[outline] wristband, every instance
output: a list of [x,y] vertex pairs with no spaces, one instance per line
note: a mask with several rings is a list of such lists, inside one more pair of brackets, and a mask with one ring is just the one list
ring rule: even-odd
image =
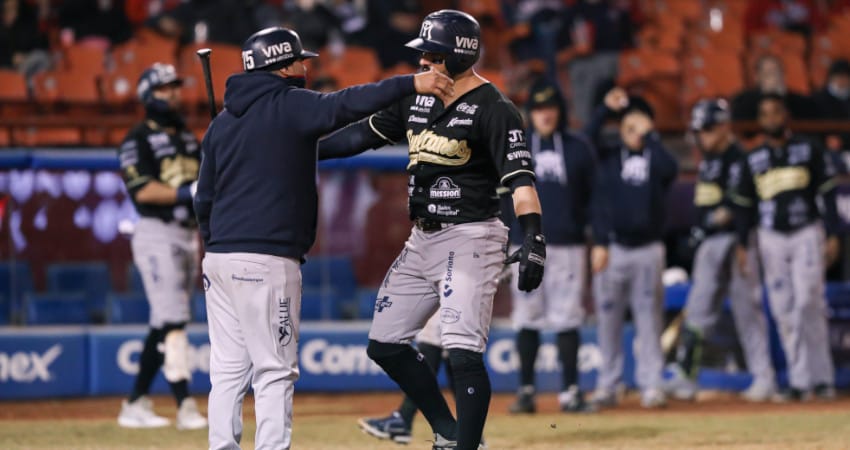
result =
[[177,195],[176,202],[179,204],[185,204],[192,203],[193,199],[191,188],[191,183],[187,183],[180,186],[177,190]]
[[542,221],[541,214],[537,213],[530,213],[519,216],[517,218],[522,229],[526,235],[534,235],[541,234],[541,230],[542,228],[541,223]]

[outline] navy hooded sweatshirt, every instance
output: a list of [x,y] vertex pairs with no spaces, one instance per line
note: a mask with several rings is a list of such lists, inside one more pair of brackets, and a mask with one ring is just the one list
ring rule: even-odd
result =
[[202,142],[202,158],[197,192],[194,199],[195,210],[206,251],[216,253],[247,252],[302,259],[315,241],[317,218],[317,141],[323,135],[386,107],[415,91],[412,75],[395,77],[376,83],[356,86],[329,94],[323,94],[292,86],[288,79],[267,72],[249,72],[228,77],[224,99],[224,109],[211,123]]
[[[536,132],[532,126],[527,132],[529,149],[533,156],[536,176],[535,185],[542,208],[542,226],[548,245],[571,245],[582,244],[587,241],[586,230],[589,220],[589,207],[593,185],[595,166],[594,148],[584,136],[567,131],[567,104],[556,84],[546,81],[539,81],[532,87],[527,105],[529,117],[534,106],[554,105],[560,110],[557,130],[552,135],[545,137]],[[511,195],[503,195],[503,220],[509,224],[511,244],[522,245],[525,235],[514,216]]]
[[666,215],[667,195],[677,174],[678,165],[675,159],[662,144],[657,132],[653,131],[644,136],[644,147],[638,151],[629,150],[620,142],[612,146],[606,146],[600,142],[599,135],[603,122],[613,113],[603,105],[599,107],[586,128],[586,133],[597,140],[598,158],[591,212],[591,219],[595,245],[607,245],[612,242],[631,247],[640,246],[662,240]]

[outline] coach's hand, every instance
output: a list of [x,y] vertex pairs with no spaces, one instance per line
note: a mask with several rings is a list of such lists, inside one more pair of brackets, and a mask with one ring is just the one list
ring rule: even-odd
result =
[[524,242],[521,248],[519,249],[506,259],[504,263],[507,265],[519,262],[518,278],[517,282],[518,288],[522,291],[529,292],[537,288],[541,283],[544,273],[544,268],[546,255],[545,238],[541,233],[526,235]]
[[592,247],[591,254],[591,268],[593,273],[595,274],[599,273],[607,268],[608,264],[609,255],[608,248],[602,245],[596,245]]
[[414,83],[416,92],[420,94],[428,94],[437,96],[443,98],[451,97],[454,93],[454,81],[449,77],[434,70],[420,72],[414,76]]

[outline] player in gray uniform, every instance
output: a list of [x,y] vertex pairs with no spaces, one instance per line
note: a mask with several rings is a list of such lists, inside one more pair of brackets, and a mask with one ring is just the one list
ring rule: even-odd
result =
[[651,107],[641,99],[628,97],[622,89],[616,88],[606,95],[604,104],[599,107],[587,128],[589,136],[596,137],[603,121],[614,112],[620,116],[620,144],[609,147],[597,141],[598,161],[591,211],[594,239],[591,262],[594,278],[594,298],[598,320],[598,337],[602,360],[593,401],[599,406],[615,405],[623,369],[622,331],[626,308],[630,306],[634,319],[635,329],[636,381],[641,391],[641,404],[649,409],[666,405],[666,397],[662,389],[663,356],[660,345],[663,301],[662,273],[665,268],[665,248],[662,240],[666,210],[666,196],[677,173],[677,162],[665,148],[653,128]]
[[[558,85],[542,78],[531,87],[527,106],[531,125],[529,133],[530,150],[535,162],[536,185],[544,211],[543,230],[547,238],[548,269],[540,288],[532,292],[524,292],[512,285],[512,320],[517,333],[516,344],[520,362],[520,385],[516,402],[508,409],[513,413],[534,413],[536,409],[535,400],[535,363],[540,345],[540,331],[549,330],[556,332],[556,342],[562,372],[561,389],[558,399],[562,412],[589,412],[593,408],[586,403],[578,385],[578,353],[580,345],[579,329],[585,317],[583,303],[588,282],[587,229],[595,163],[594,150],[585,137],[567,130],[567,107]],[[523,243],[523,235],[517,224],[512,223],[510,236],[513,249]]]
[[316,149],[318,138],[344,125],[362,118],[414,93],[450,95],[452,82],[448,77],[433,73],[392,77],[381,82],[356,86],[325,94],[304,89],[307,70],[303,60],[317,55],[304,49],[296,32],[274,26],[251,35],[242,46],[242,59],[245,72],[227,78],[224,110],[215,117],[202,142],[203,155],[194,205],[206,251],[203,263],[210,338],[210,450],[238,450],[242,434],[242,403],[249,386],[254,388],[256,427],[255,448],[281,450],[291,448],[293,385],[299,376],[298,345],[301,296],[301,265],[315,238],[318,208]]
[[[520,263],[517,281],[521,290],[530,291],[537,287],[542,279],[546,243],[541,231],[541,211],[534,184],[533,164],[527,148],[520,114],[509,100],[471,68],[479,57],[480,27],[475,19],[460,11],[440,10],[425,17],[418,37],[406,45],[422,52],[420,63],[423,70],[449,74],[455,81],[455,95],[442,97],[413,95],[363,121],[354,124],[320,142],[320,158],[347,156],[408,138],[409,148],[409,208],[415,227],[379,291],[367,352],[420,408],[435,433],[434,449],[477,450],[489,407],[491,388],[483,357],[489,330],[493,299],[503,264],[508,231],[499,218],[498,185],[505,185],[513,189],[514,209],[525,235],[522,247],[506,261]],[[454,418],[440,392],[432,370],[410,344],[417,333],[436,311],[440,316],[442,346],[447,349],[454,379],[458,419]]]
[[198,177],[199,161],[199,145],[194,135],[186,127],[179,113],[181,80],[172,65],[157,63],[142,73],[137,86],[137,94],[145,108],[145,119],[129,131],[119,150],[120,163],[127,189],[139,215],[131,243],[134,262],[140,272],[150,309],[149,329],[139,361],[140,368],[131,395],[122,405],[118,421],[122,427],[141,428],[165,426],[170,421],[153,413],[151,401],[146,395],[160,366],[178,404],[177,429],[196,429],[206,427],[207,421],[198,411],[196,401],[189,396],[188,383],[191,377],[188,358],[188,340],[184,328],[190,317],[190,297],[195,285],[198,254],[198,237],[192,210],[191,185]]
[[731,129],[729,107],[724,99],[698,101],[693,110],[689,127],[703,156],[699,169],[694,201],[699,216],[692,235],[695,241],[700,242],[694,262],[692,284],[685,307],[685,320],[681,330],[672,379],[665,384],[666,391],[678,399],[693,400],[698,391],[697,379],[703,342],[719,319],[727,292],[740,342],[753,380],[749,388],[741,394],[744,399],[757,402],[769,400],[776,391],[775,375],[771,364],[766,320],[762,306],[762,292],[755,246],[749,245],[751,269],[743,273],[735,262],[734,206],[732,202],[730,192],[740,175],[743,152],[734,140]]
[[837,258],[839,247],[836,233],[839,222],[836,207],[835,170],[825,152],[813,143],[792,134],[787,125],[788,111],[783,98],[779,95],[765,94],[758,104],[758,122],[765,136],[765,142],[746,155],[742,163],[741,180],[732,196],[735,203],[742,208],[742,214],[736,215],[738,241],[737,258],[742,270],[755,270],[746,249],[753,225],[757,224],[758,243],[772,313],[777,323],[780,338],[787,361],[790,387],[787,397],[804,401],[813,395],[823,399],[834,399],[834,367],[831,356],[824,291],[826,266]]

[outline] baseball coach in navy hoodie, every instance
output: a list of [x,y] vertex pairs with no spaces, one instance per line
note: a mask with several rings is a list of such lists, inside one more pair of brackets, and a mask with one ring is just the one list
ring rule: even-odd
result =
[[303,60],[318,55],[303,49],[297,33],[283,28],[268,28],[250,36],[243,46],[242,57],[245,73],[231,76],[226,83],[224,110],[213,120],[202,142],[202,160],[194,205],[206,251],[203,266],[211,346],[210,373],[212,388],[209,399],[209,449],[238,449],[242,433],[241,404],[248,387],[253,385],[257,427],[255,441],[256,449],[289,449],[291,444],[293,386],[299,375],[297,349],[301,291],[300,265],[315,239],[317,215],[317,140],[323,135],[384,108],[406,96],[416,93],[444,96],[452,92],[452,80],[434,71],[395,77],[377,83],[356,86],[326,95],[304,89],[306,72]]
[[598,323],[598,336],[602,358],[594,400],[597,406],[611,406],[616,403],[618,387],[622,380],[623,365],[622,332],[626,307],[631,308],[636,330],[636,381],[642,393],[641,404],[647,408],[663,407],[666,401],[662,386],[663,357],[660,345],[663,293],[661,278],[665,265],[665,250],[662,237],[666,212],[666,197],[678,171],[676,160],[664,147],[654,129],[652,108],[639,97],[628,97],[621,88],[615,88],[607,95],[588,126],[587,133],[597,139],[602,122],[613,113],[619,117],[620,139],[615,145],[597,145],[598,161],[591,211],[594,245],[591,254],[591,263],[594,274],[594,298]]

